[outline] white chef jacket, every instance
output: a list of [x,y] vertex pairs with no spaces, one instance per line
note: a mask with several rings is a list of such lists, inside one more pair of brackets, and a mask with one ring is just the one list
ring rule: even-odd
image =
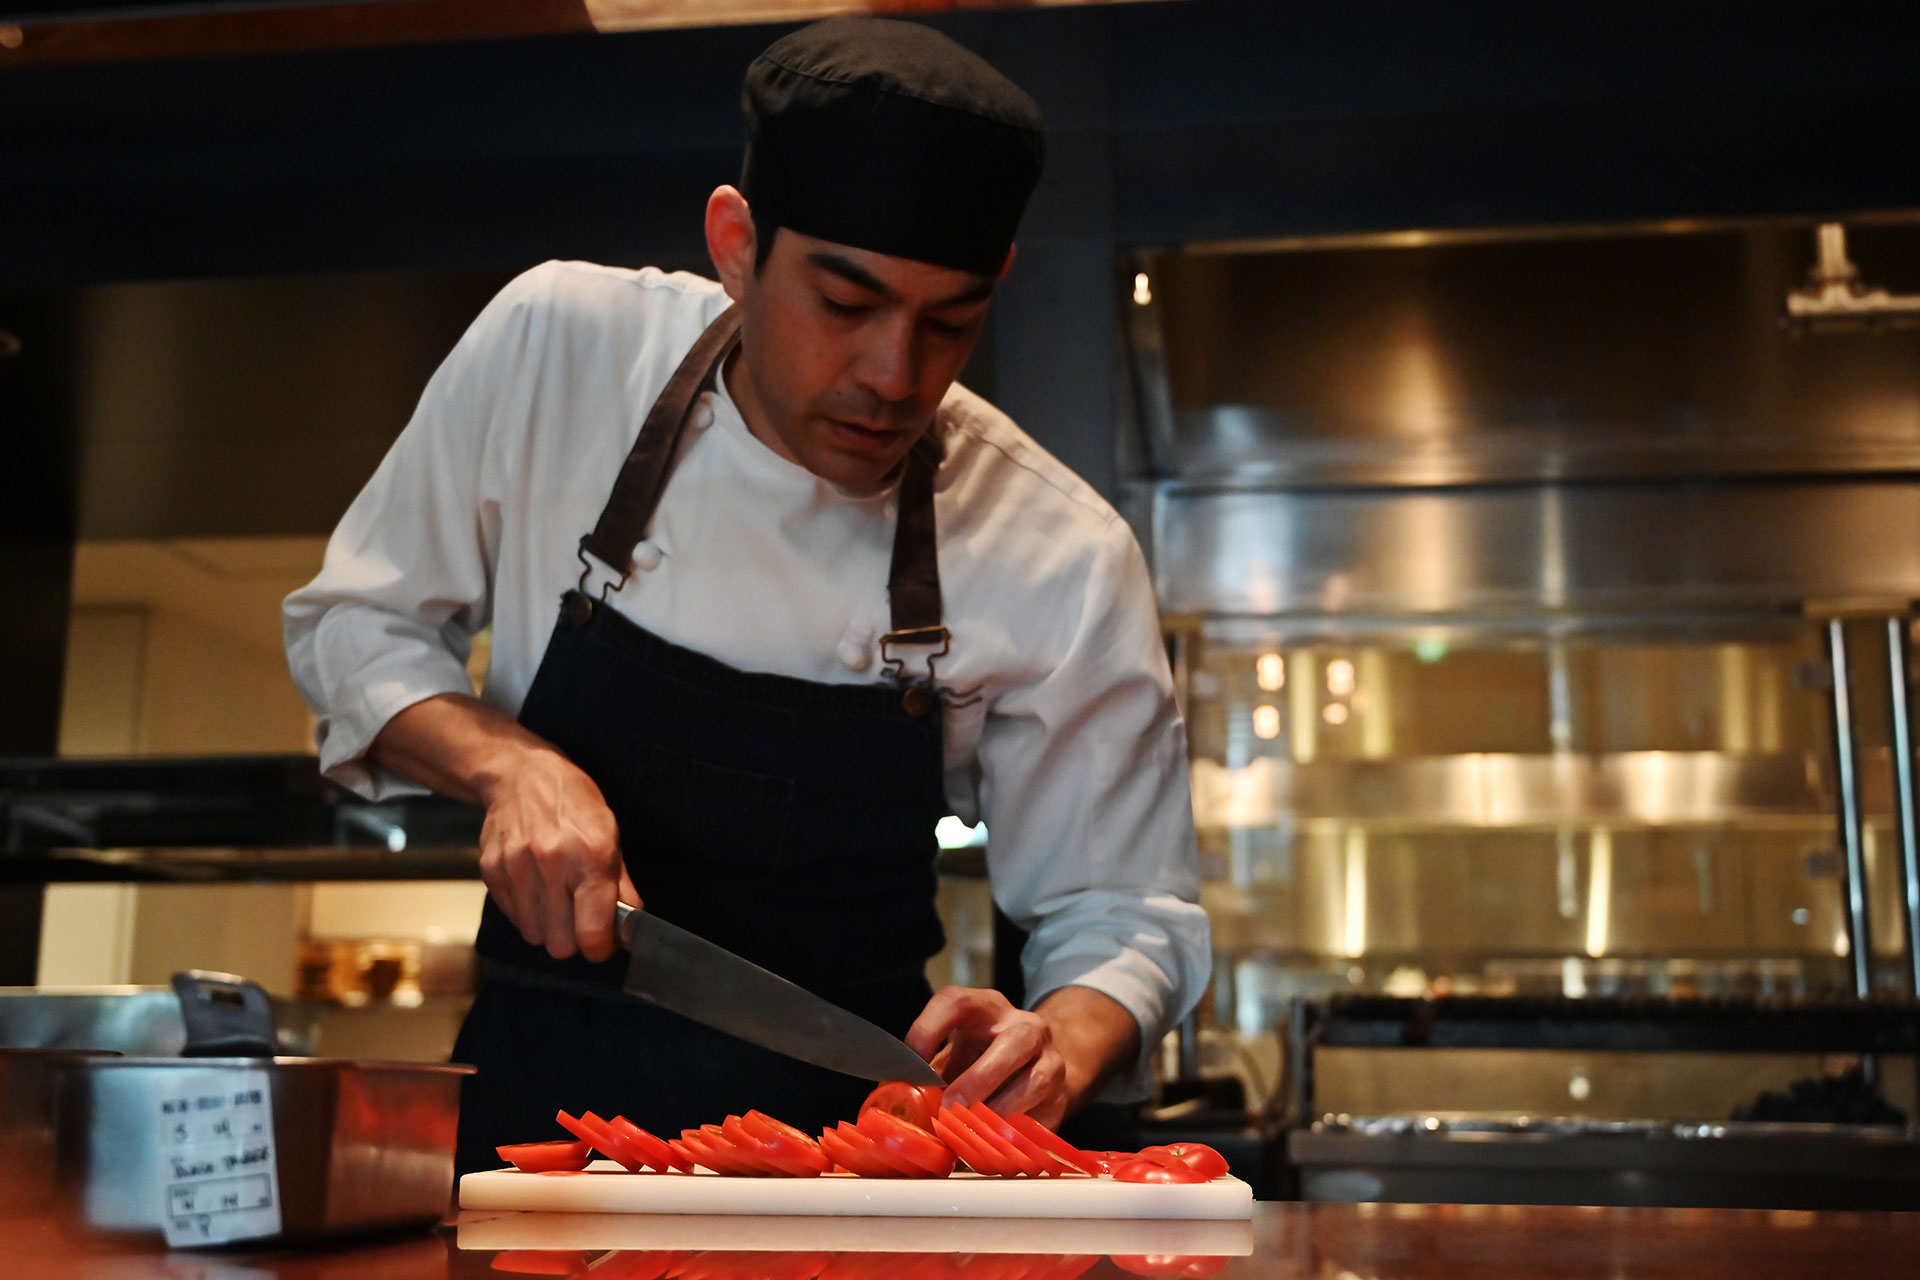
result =
[[[938,681],[957,694],[945,720],[945,796],[963,821],[987,821],[989,877],[997,904],[1031,935],[1022,960],[1032,1002],[1067,984],[1096,988],[1129,1009],[1142,1026],[1142,1059],[1108,1096],[1144,1096],[1152,1047],[1201,996],[1212,972],[1208,920],[1200,907],[1184,728],[1174,701],[1147,570],[1131,531],[1106,502],[992,406],[955,384],[936,415],[948,451],[935,483],[938,555],[952,654],[938,663]],[[319,576],[284,602],[285,637],[294,680],[318,715],[320,765],[329,777],[372,799],[419,790],[363,758],[386,721],[410,705],[441,693],[473,693],[465,665],[475,633],[493,627],[483,701],[516,716],[553,628],[561,595],[581,577],[577,542],[594,524],[645,415],[686,350],[728,301],[717,283],[686,274],[551,261],[516,278],[486,307],[427,385],[415,414],[334,532]],[[869,683],[881,678],[877,639],[889,629],[888,574],[895,525],[896,491],[852,495],[778,455],[749,431],[722,380],[694,411],[671,481],[613,605],[645,630],[740,669],[830,683]],[[618,576],[597,570],[591,589]]]

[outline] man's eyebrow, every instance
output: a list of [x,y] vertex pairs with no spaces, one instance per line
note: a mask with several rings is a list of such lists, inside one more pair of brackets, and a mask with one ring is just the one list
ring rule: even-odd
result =
[[[890,303],[900,301],[898,294],[877,277],[853,260],[842,255],[828,251],[815,251],[808,254],[807,260],[811,265],[836,275],[856,286],[879,295]],[[929,309],[938,310],[982,302],[992,297],[997,281],[991,277],[983,279],[957,293],[931,303]]]
[[813,265],[838,276],[859,287],[878,294],[890,302],[899,302],[898,295],[879,279],[852,260],[841,255],[826,251],[810,252],[807,260]]

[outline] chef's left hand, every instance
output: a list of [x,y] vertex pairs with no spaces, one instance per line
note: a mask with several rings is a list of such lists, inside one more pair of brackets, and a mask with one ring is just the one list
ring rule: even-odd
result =
[[1130,1012],[1110,998],[1087,987],[1067,987],[1053,992],[1032,1011],[1017,1009],[997,990],[948,987],[937,993],[906,1035],[906,1042],[949,1081],[945,1097],[960,1102],[982,1101],[1000,1115],[1026,1113],[1051,1128],[1093,1096],[1112,1074],[1138,1052],[1138,1026]]

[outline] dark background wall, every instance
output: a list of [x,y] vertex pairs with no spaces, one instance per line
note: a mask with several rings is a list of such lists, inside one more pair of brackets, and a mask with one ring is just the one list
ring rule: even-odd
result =
[[[393,279],[493,280],[549,257],[697,264],[703,198],[738,171],[740,71],[777,30],[737,27],[611,35],[580,34],[254,57],[27,67],[0,72],[0,328],[23,333],[22,353],[0,363],[0,437],[6,448],[0,579],[12,624],[0,631],[0,751],[52,750],[69,550],[81,510],[121,533],[322,531],[403,420],[406,390],[367,404],[321,445],[312,421],[330,381],[305,374],[385,348],[364,308],[406,311]],[[1031,89],[1049,120],[1049,162],[982,360],[995,397],[1044,444],[1111,493],[1114,477],[1116,252],[1120,247],[1355,231],[1852,212],[1920,207],[1920,48],[1913,6],[1878,3],[1540,3],[1536,0],[1179,0],[1175,2],[965,13],[931,19]],[[312,359],[282,362],[282,385],[257,382],[255,396],[314,402],[293,414],[242,412],[189,396],[178,415],[78,413],[101,367],[123,353],[81,322],[113,298],[87,287],[240,277],[341,277],[334,284],[261,286],[295,299],[356,294],[347,310],[298,311]],[[99,499],[106,465],[174,477],[135,503]],[[382,375],[388,388],[410,383],[452,320],[429,299],[428,341]],[[218,377],[217,330],[178,350],[177,359]],[[376,273],[386,284],[354,290],[354,273]],[[262,500],[289,483],[305,483],[297,498]],[[27,926],[0,919],[0,936],[27,937]]]

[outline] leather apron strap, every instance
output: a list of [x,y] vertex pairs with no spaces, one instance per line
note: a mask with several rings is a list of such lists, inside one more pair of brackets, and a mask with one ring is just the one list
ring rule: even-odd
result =
[[[581,539],[582,591],[591,570],[584,557],[589,553],[620,575],[615,592],[627,584],[634,548],[645,537],[672,472],[691,409],[699,396],[713,389],[725,360],[739,343],[740,315],[736,304],[717,317],[687,352],[649,412],[593,530]],[[905,681],[904,660],[895,650],[902,645],[927,648],[928,683],[935,677],[933,662],[949,652],[950,634],[944,626],[933,495],[934,478],[944,454],[938,433],[929,428],[908,452],[900,482],[897,521],[888,582],[891,629],[880,641],[881,657],[890,676]]]

